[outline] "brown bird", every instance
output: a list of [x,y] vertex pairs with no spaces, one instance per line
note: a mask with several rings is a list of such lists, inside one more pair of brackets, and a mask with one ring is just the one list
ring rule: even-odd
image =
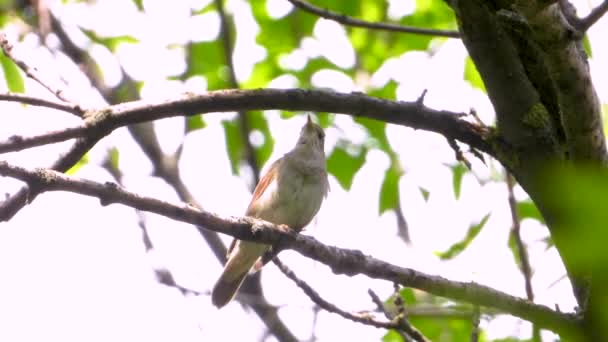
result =
[[[252,199],[246,211],[245,216],[259,218],[280,225],[286,225],[299,233],[314,217],[320,209],[323,200],[327,195],[329,188],[324,150],[324,141],[325,135],[323,129],[312,122],[308,115],[307,122],[301,131],[296,146],[289,152],[274,162],[255,188]],[[212,302],[216,307],[221,308],[232,300],[253,265],[258,270],[267,260],[260,260],[265,252],[269,250],[269,245],[234,239],[228,251],[228,260],[220,277],[217,281],[212,291]]]

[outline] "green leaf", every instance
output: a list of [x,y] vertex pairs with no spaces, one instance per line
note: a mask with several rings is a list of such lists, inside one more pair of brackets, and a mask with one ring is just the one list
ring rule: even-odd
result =
[[337,180],[345,190],[350,190],[355,175],[361,168],[365,162],[367,151],[365,148],[360,147],[354,151],[347,151],[348,146],[346,146],[346,142],[339,142],[327,159],[327,166],[328,170]]
[[189,62],[185,77],[199,75],[205,77],[209,90],[223,89],[230,88],[228,80],[228,70],[225,64],[222,43],[218,40],[208,42],[196,42],[188,45]]
[[455,257],[465,250],[479,233],[485,225],[490,217],[491,213],[488,213],[483,217],[479,223],[474,224],[470,226],[465,237],[460,241],[452,245],[447,251],[443,252],[438,252],[435,254],[443,260],[451,259]]
[[143,4],[143,0],[132,0],[135,5],[139,11],[143,11],[144,9]]
[[394,330],[390,330],[383,336],[382,341],[385,342],[403,342],[404,340],[400,334]]
[[587,34],[585,34],[582,40],[582,44],[584,50],[590,59],[592,56],[592,50],[590,41]]
[[187,117],[186,126],[186,132],[191,132],[196,130],[201,129],[206,127],[206,123],[203,119],[202,115],[195,115]]
[[399,292],[405,304],[406,305],[410,306],[416,304],[417,302],[416,296],[413,289],[405,287],[404,286]]
[[224,128],[226,144],[227,151],[231,166],[231,170],[234,175],[239,175],[239,166],[240,162],[243,158],[244,150],[240,132],[239,133],[238,119],[234,119],[232,120],[225,120],[221,122]]
[[379,213],[383,214],[386,210],[398,208],[399,203],[400,199],[399,192],[399,181],[401,176],[403,172],[394,162],[386,171],[381,187],[380,192],[379,209]]
[[118,148],[114,147],[112,147],[109,151],[109,160],[111,165],[113,169],[118,170],[119,168],[119,160],[120,156]]
[[25,90],[25,86],[24,81],[19,68],[15,63],[3,54],[0,53],[0,62],[8,89],[12,92],[23,93]]
[[385,99],[394,100],[396,99],[396,92],[398,85],[398,83],[391,79],[388,83],[381,88],[372,89],[368,94],[368,95]]
[[84,28],[80,28],[83,33],[92,41],[96,43],[100,44],[106,47],[111,51],[116,51],[117,47],[121,44],[125,43],[130,44],[137,43],[140,41],[132,36],[127,35],[108,37],[102,37],[98,35],[95,31],[86,29]]
[[370,141],[371,147],[375,147],[387,153],[391,157],[395,156],[395,152],[391,148],[385,131],[386,127],[386,123],[381,121],[371,119],[363,117],[357,117],[353,120],[364,127],[373,139]]
[[75,175],[81,168],[89,163],[89,156],[87,152],[75,165],[74,165],[69,169],[66,172],[67,175]]
[[250,127],[251,131],[256,130],[263,134],[263,143],[259,146],[254,146],[256,155],[256,160],[260,166],[266,163],[270,157],[272,153],[274,146],[274,139],[269,129],[268,123],[262,111],[252,111],[247,113]]
[[480,90],[484,92],[487,92],[483,81],[474,63],[468,55],[465,60],[464,76],[465,80],[469,82],[471,86]]
[[461,193],[461,189],[462,179],[465,172],[468,172],[468,170],[465,166],[460,163],[459,163],[449,167],[452,169],[453,183],[453,188],[454,194],[456,199],[459,199]]
[[516,206],[516,210],[519,218],[522,220],[527,218],[536,220],[544,224],[544,219],[535,204],[529,199],[522,201],[518,202]]
[[419,189],[426,203],[427,201],[428,203],[428,199],[430,195],[430,193],[427,189],[420,187],[419,188]]
[[[234,175],[239,174],[239,165],[245,158],[245,152],[244,143],[240,127],[240,119],[237,117],[231,120],[226,120],[222,121],[225,133],[227,151],[231,164],[231,169]],[[263,165],[269,158],[272,153],[274,146],[274,140],[269,130],[267,121],[261,111],[247,112],[249,125],[252,133],[255,129],[263,135],[263,142],[258,146],[254,146],[257,161],[259,166]]]

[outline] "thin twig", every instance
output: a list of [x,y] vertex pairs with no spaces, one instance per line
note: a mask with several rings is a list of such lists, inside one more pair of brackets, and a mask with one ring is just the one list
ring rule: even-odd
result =
[[300,9],[326,19],[335,21],[344,25],[371,29],[414,34],[453,38],[459,38],[460,36],[459,32],[457,31],[434,29],[430,29],[407,26],[385,23],[374,23],[358,19],[317,7],[311,4],[301,0],[287,0],[296,7]]
[[329,302],[324,299],[309,285],[298,277],[291,269],[281,262],[279,258],[275,256],[273,262],[283,274],[293,281],[312,301],[320,307],[329,312],[337,314],[344,318],[355,322],[380,328],[391,329],[400,329],[399,322],[381,322],[368,315],[360,315],[347,312],[341,309],[334,304]]
[[25,61],[17,56],[13,52],[13,45],[8,40],[4,33],[0,33],[0,46],[6,56],[10,59],[29,77],[33,79],[56,96],[58,98],[63,101],[77,105],[78,102],[71,99],[67,96],[66,89],[55,82],[47,79],[39,72],[37,68],[29,66]]
[[513,177],[510,173],[507,173],[506,180],[508,191],[508,200],[510,208],[512,223],[511,235],[515,241],[517,250],[521,264],[520,269],[524,277],[526,294],[528,300],[533,301],[534,297],[531,279],[532,275],[531,267],[526,247],[521,237],[521,226],[519,216],[517,210],[517,203],[514,194],[515,181]]
[[[534,301],[534,294],[532,284],[532,273],[529,258],[526,247],[521,237],[521,222],[517,210],[517,203],[514,195],[515,179],[507,170],[506,173],[506,181],[508,189],[508,199],[512,221],[511,235],[515,242],[520,261],[520,269],[524,277],[526,296],[529,301]],[[541,341],[540,331],[537,325],[533,325],[533,341],[537,342]]]
[[29,170],[0,160],[0,175],[22,180],[39,193],[46,191],[67,191],[98,198],[102,205],[118,203],[142,210],[152,212],[169,218],[233,236],[239,239],[272,245],[279,243],[307,257],[321,262],[329,266],[334,273],[350,275],[363,274],[374,279],[381,279],[451,299],[489,307],[514,315],[565,336],[576,336],[581,330],[580,317],[574,313],[563,313],[499,291],[486,286],[470,282],[451,281],[438,276],[428,275],[412,269],[397,266],[363,254],[361,251],[345,249],[324,245],[312,237],[285,231],[272,223],[249,217],[221,217],[186,204],[175,205],[161,200],[132,193],[111,182],[105,184],[66,175],[52,170],[40,168]]
[[80,117],[82,117],[84,111],[77,105],[65,102],[59,102],[47,99],[36,97],[26,95],[17,93],[12,93],[0,93],[0,101],[17,102],[30,105],[50,108],[70,113]]
[[[403,305],[399,308],[399,313],[396,315],[391,314],[377,294],[371,289],[368,289],[368,293],[373,301],[381,312],[385,315],[386,318],[392,321],[398,322],[401,328],[396,330],[406,342],[412,340],[420,342],[425,342],[429,341],[422,333],[411,325],[406,319],[405,315],[405,311]],[[397,297],[395,297],[396,302],[401,299],[401,298],[397,290]]]

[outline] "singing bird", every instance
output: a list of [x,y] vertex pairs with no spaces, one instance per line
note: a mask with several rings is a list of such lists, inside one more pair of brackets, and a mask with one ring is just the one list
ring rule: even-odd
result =
[[[285,225],[294,230],[299,232],[314,218],[329,190],[324,149],[324,141],[325,135],[323,129],[312,121],[309,114],[306,124],[301,130],[296,146],[290,151],[274,162],[255,188],[252,199],[244,215],[265,220],[278,225]],[[235,239],[229,249],[227,262],[223,271],[212,291],[212,302],[216,307],[221,308],[232,300],[251,268],[255,265],[256,270],[262,267],[264,262],[269,261],[261,258],[270,247],[269,245]]]

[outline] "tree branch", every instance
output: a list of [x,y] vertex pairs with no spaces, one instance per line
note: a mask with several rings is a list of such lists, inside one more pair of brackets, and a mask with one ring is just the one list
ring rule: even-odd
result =
[[[399,320],[384,322],[379,321],[370,316],[350,313],[343,310],[334,304],[329,302],[324,299],[309,285],[295,274],[291,269],[281,262],[279,258],[275,257],[272,261],[279,269],[282,273],[296,284],[312,301],[320,307],[329,312],[334,313],[346,319],[359,323],[372,326],[379,328],[400,330],[404,329]],[[416,341],[427,341],[426,339]]]
[[[89,115],[93,118],[88,124],[79,128],[71,128],[69,132],[52,137],[22,138],[28,141],[27,147],[37,146],[52,142],[57,142],[81,136],[88,136],[94,132],[105,135],[117,128],[131,124],[184,115],[187,116],[205,113],[240,110],[262,110],[279,109],[299,111],[312,111],[341,113],[359,117],[365,117],[396,124],[438,133],[448,138],[455,139],[496,157],[500,160],[501,155],[496,154],[495,147],[500,146],[500,141],[494,140],[491,129],[461,119],[462,113],[436,110],[421,106],[414,102],[391,101],[373,97],[360,93],[340,93],[324,90],[280,89],[257,89],[255,90],[220,90],[198,95],[186,94],[174,100],[152,103],[145,101],[137,101],[105,107]],[[23,149],[18,141],[0,142],[0,150],[5,152]]]
[[37,68],[29,66],[23,59],[13,53],[13,45],[8,40],[4,33],[0,33],[0,46],[4,54],[10,59],[29,77],[36,81],[45,88],[55,95],[59,99],[69,103],[75,104],[79,103],[68,95],[64,87],[51,80],[46,79],[38,70]]
[[550,309],[476,283],[451,281],[439,276],[428,275],[418,271],[393,265],[370,256],[364,255],[361,251],[344,249],[325,245],[311,237],[291,232],[282,231],[275,224],[248,217],[234,217],[224,218],[186,204],[176,205],[153,198],[138,195],[128,191],[111,182],[101,183],[69,176],[51,170],[39,168],[32,171],[0,161],[0,175],[20,179],[39,192],[46,191],[68,191],[99,198],[102,205],[120,203],[137,209],[151,212],[184,222],[190,223],[211,230],[231,235],[239,239],[273,245],[279,245],[296,251],[303,255],[328,265],[334,273],[351,276],[359,274],[364,274],[371,278],[385,280],[405,286],[422,290],[435,295],[497,309],[532,322],[540,327],[554,331],[565,336],[572,336],[579,333],[580,323],[576,315],[558,312]]
[[0,101],[18,102],[24,104],[50,108],[71,113],[79,117],[83,116],[84,112],[79,106],[70,103],[62,102],[55,101],[47,99],[35,97],[17,93],[0,93]]
[[541,1],[527,1],[525,5],[518,7],[532,29],[532,37],[542,49],[547,68],[555,83],[558,94],[557,98],[561,112],[561,120],[564,127],[570,158],[577,161],[597,163],[604,166],[608,164],[608,155],[601,116],[601,107],[600,102],[592,82],[587,57],[580,42],[571,28],[558,3],[545,6]]
[[371,29],[413,34],[437,36],[451,38],[459,38],[460,36],[459,31],[420,28],[386,23],[374,23],[358,19],[317,7],[307,2],[300,0],[287,0],[296,7],[302,10],[326,19],[335,21],[344,25]]

